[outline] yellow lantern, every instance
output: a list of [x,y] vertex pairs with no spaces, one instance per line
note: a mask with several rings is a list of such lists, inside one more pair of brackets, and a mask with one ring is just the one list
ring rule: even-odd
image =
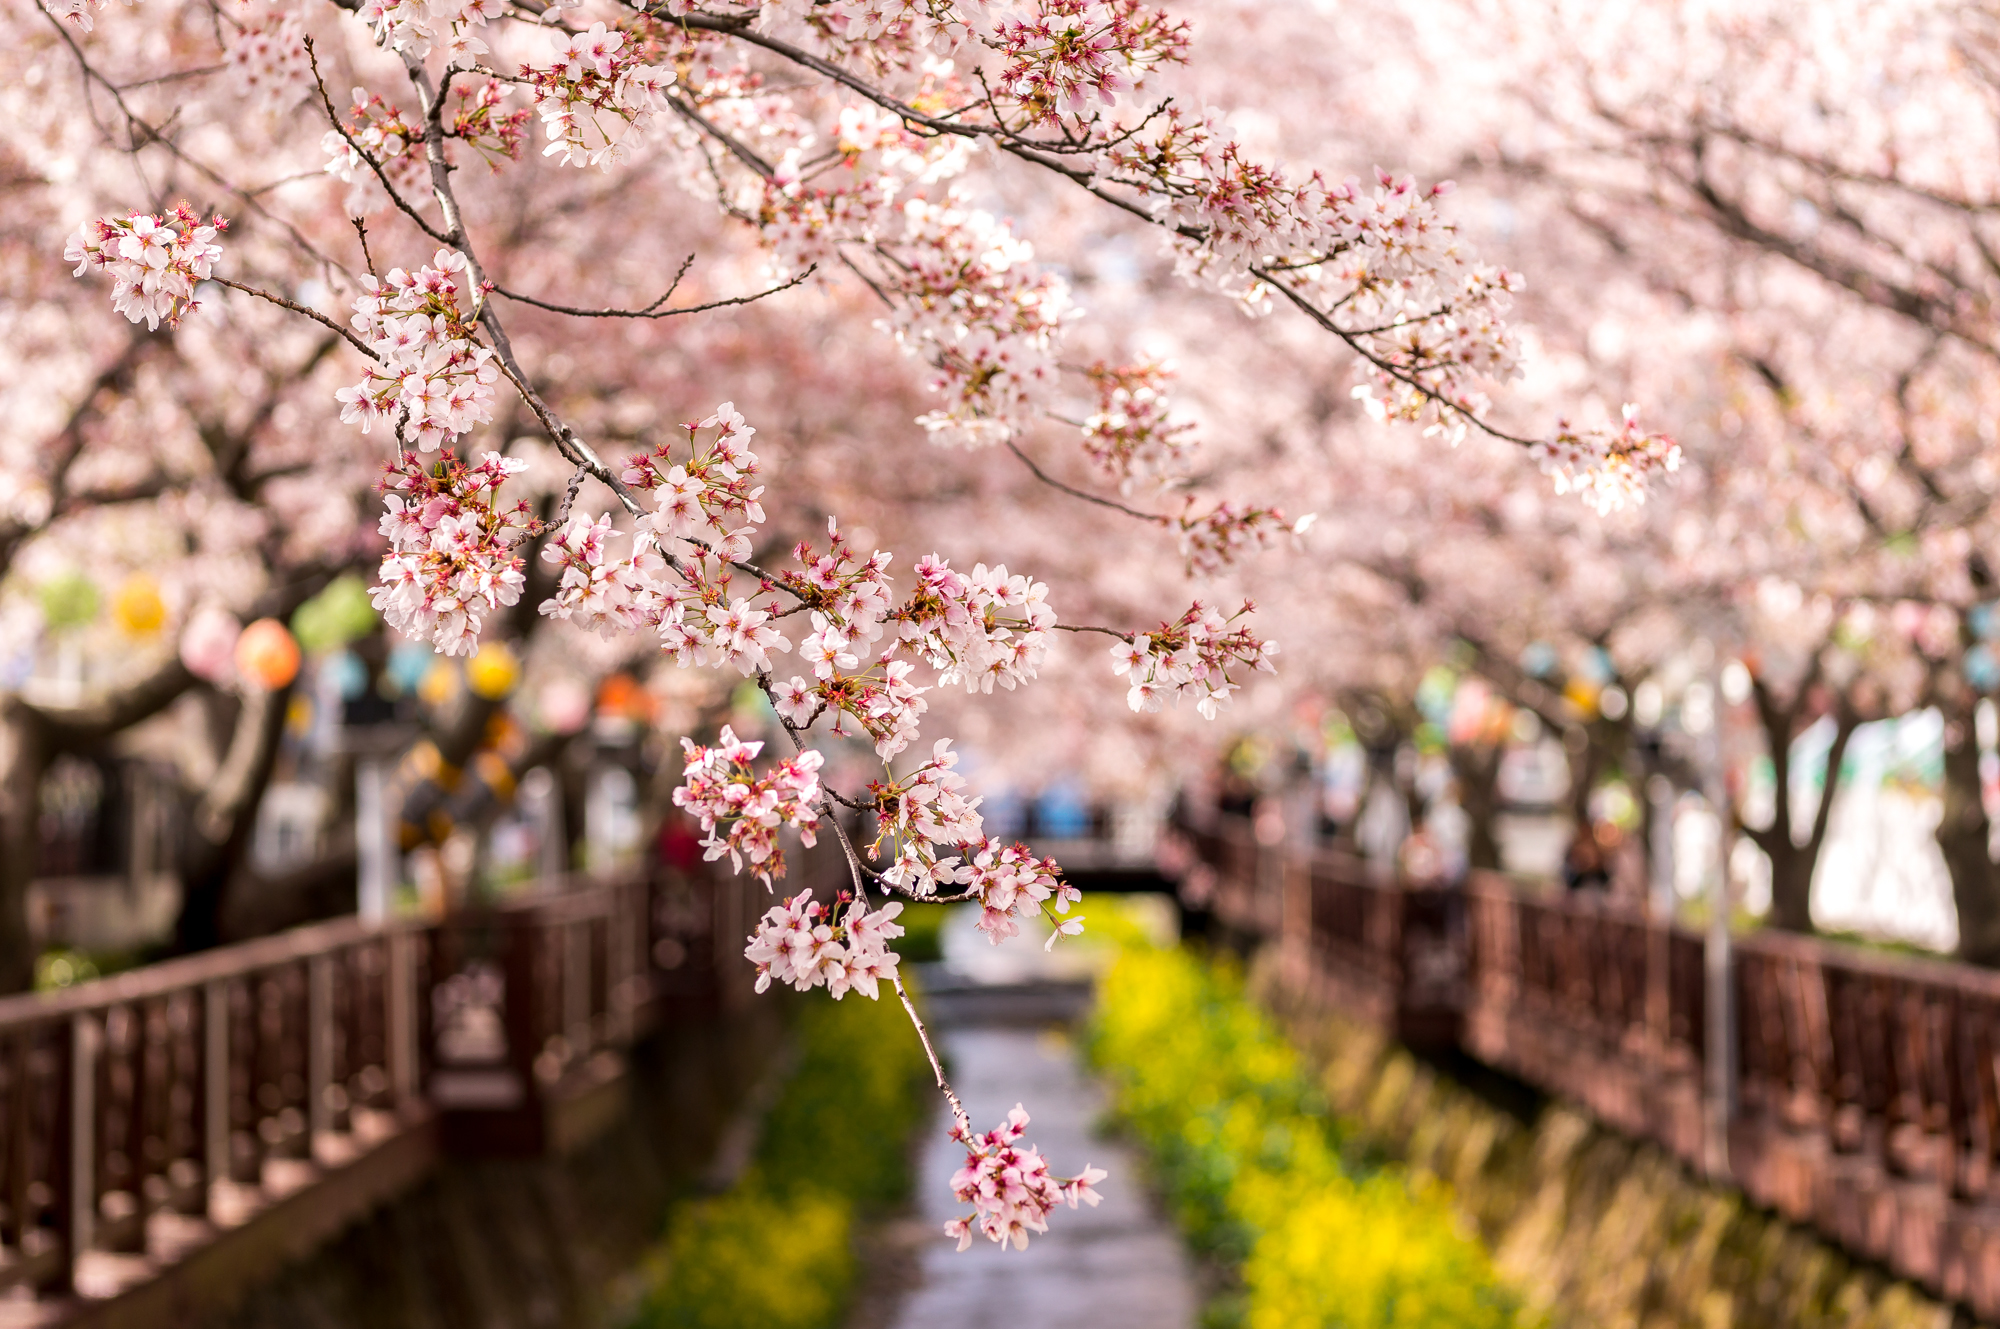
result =
[[113,596],[112,611],[114,621],[128,635],[135,637],[148,637],[159,631],[165,621],[166,609],[155,580],[147,574],[137,573],[127,579]]
[[486,700],[499,700],[511,693],[521,678],[522,668],[518,658],[504,643],[493,641],[482,645],[466,666],[467,685],[474,694]]
[[256,621],[244,629],[235,646],[235,663],[239,676],[259,688],[270,691],[284,687],[296,677],[302,657],[298,645],[284,625],[275,619],[266,618]]

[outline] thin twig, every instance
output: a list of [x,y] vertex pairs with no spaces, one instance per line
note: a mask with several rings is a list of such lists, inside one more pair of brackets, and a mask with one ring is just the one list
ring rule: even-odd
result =
[[380,356],[352,332],[327,316],[312,308],[263,290],[219,276],[211,276],[208,280],[263,300],[285,309],[305,316],[323,325],[343,338],[371,360],[380,361]]
[[[515,292],[497,285],[492,288],[494,293],[513,301],[573,317],[659,319],[704,312],[739,305],[746,305],[799,285],[812,276],[816,269],[815,263],[783,283],[750,295],[726,298],[700,304],[662,309],[658,307],[673,295],[673,287],[647,307],[635,310],[609,308],[589,309],[560,305]],[[676,277],[675,288],[680,283]]]
[[[436,229],[396,190],[385,170],[345,127],[332,102],[319,69],[313,39],[307,35],[303,40],[322,105],[333,128],[376,176],[394,205],[414,222],[425,235],[439,243],[449,245],[454,243],[449,235]],[[426,135],[426,150],[428,155],[432,136]]]
[[1030,471],[1037,479],[1075,498],[1122,513],[1147,522],[1164,526],[1171,524],[1171,519],[1164,515],[1144,512],[1116,501],[1075,488],[1049,475],[1010,438],[1005,445]]

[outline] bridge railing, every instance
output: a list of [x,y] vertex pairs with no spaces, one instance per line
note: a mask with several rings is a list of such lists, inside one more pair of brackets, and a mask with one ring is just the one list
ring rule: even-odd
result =
[[[1300,962],[1291,971],[1338,1008],[1389,1027],[1407,1040],[1446,1044],[1588,1110],[1611,1127],[1658,1143],[1766,1205],[1986,1318],[2000,1318],[2000,974],[1944,961],[1897,957],[1814,938],[1764,932],[1734,938],[1712,957],[1709,939],[1629,904],[1501,874],[1475,873],[1456,890],[1413,886],[1361,861],[1320,850],[1258,844],[1246,818],[1225,818],[1187,834],[1215,876],[1215,910],[1230,927],[1280,943]],[[1728,1003],[1715,1009],[1708,978],[1711,960],[1726,964]],[[1733,1080],[1709,1075],[1708,1048],[1731,1048]]]
[[346,918],[79,986],[54,996],[24,995],[0,999],[0,1284],[53,1292],[71,1290],[84,1252],[145,1253],[151,1229],[179,1215],[228,1222],[261,1190],[284,1191],[318,1160],[349,1151],[394,1129],[417,1094],[416,1001],[427,947],[425,931],[405,924],[375,929]]
[[[442,922],[334,920],[48,993],[0,998],[0,1296],[47,1304],[49,1322],[65,1322],[172,1270],[176,1263],[295,1197],[315,1197],[314,1225],[324,1230],[332,1210],[372,1202],[387,1175],[411,1177],[436,1150],[517,1153],[563,1148],[602,1120],[623,1084],[623,1052],[658,1018],[662,1000],[685,1000],[722,973],[735,923],[730,882],[574,879],[497,908],[460,913]],[[351,1178],[374,1158],[376,1181]]]

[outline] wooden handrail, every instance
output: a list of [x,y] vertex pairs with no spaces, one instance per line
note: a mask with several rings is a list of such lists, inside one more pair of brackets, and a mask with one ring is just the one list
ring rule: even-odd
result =
[[[1416,1003],[1456,1002],[1452,1017],[1421,1024],[1428,1037],[1448,1036],[1474,1057],[1587,1108],[1616,1129],[1658,1141],[1686,1161],[1869,1259],[1992,1318],[2000,1318],[2000,1225],[1990,1217],[2000,1199],[2000,974],[1941,959],[1886,954],[1839,941],[1764,931],[1736,937],[1725,951],[1711,953],[1705,936],[1649,914],[1638,903],[1564,891],[1555,883],[1478,871],[1444,895],[1464,902],[1452,925],[1462,932],[1417,957],[1407,927],[1415,902],[1441,896],[1341,853],[1257,844],[1246,818],[1223,818],[1189,835],[1218,876],[1217,900],[1229,926],[1281,943],[1339,1008],[1410,1030]],[[1302,873],[1310,888],[1274,934],[1255,895],[1290,872]],[[1704,1069],[1709,1047],[1732,1047],[1738,1096],[1721,1101]],[[1721,956],[1729,1001],[1717,1012],[1704,972]]]

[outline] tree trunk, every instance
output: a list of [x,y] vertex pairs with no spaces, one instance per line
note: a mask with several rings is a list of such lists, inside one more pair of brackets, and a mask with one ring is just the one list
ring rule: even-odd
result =
[[1959,927],[1959,957],[1969,963],[2000,968],[2000,878],[1989,852],[1990,824],[1982,801],[1972,699],[1959,704],[1943,704],[1945,719],[1943,814],[1935,835],[1950,874]]
[[183,953],[210,948],[225,940],[223,923],[231,880],[240,869],[254,826],[258,807],[272,772],[293,687],[289,685],[274,691],[249,690],[244,698],[222,766],[195,810],[183,865],[183,903],[176,925],[175,947]]
[[35,957],[27,920],[27,888],[35,873],[39,844],[39,787],[48,756],[41,727],[19,701],[0,702],[0,994],[25,990],[32,985]]
[[1461,806],[1468,817],[1468,864],[1472,869],[1499,870],[1502,864],[1495,826],[1499,806],[1498,773],[1504,751],[1502,744],[1487,746],[1454,745],[1447,752],[1458,782]]

